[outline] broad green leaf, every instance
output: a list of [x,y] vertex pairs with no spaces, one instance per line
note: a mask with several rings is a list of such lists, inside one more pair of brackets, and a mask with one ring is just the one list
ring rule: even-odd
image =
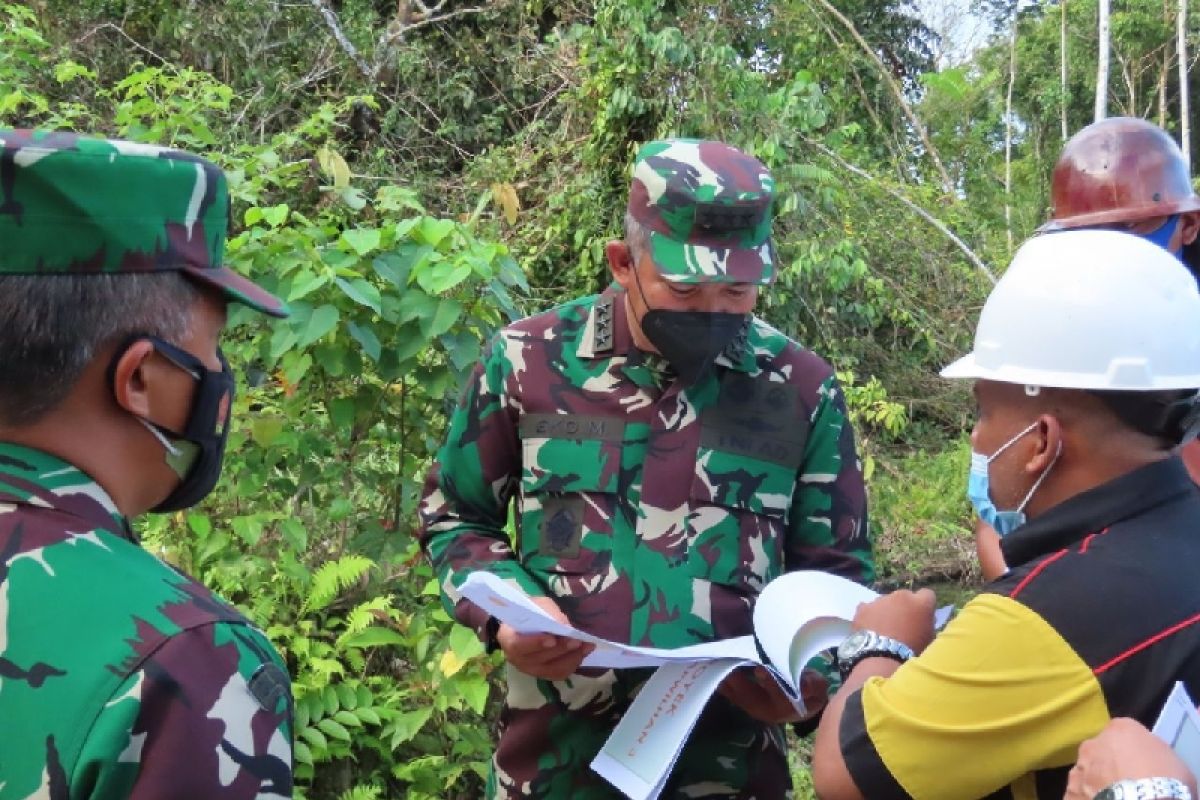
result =
[[381,313],[381,297],[378,289],[361,277],[350,281],[340,278],[335,278],[335,282],[344,293],[358,304],[370,308],[377,314]]
[[251,437],[260,447],[269,447],[283,431],[286,420],[281,416],[274,415],[268,416],[264,415],[254,417],[250,424]]
[[473,630],[457,624],[451,630],[449,637],[450,647],[464,659],[470,659],[482,655],[485,651],[485,647]]
[[355,711],[360,720],[366,723],[374,725],[381,725],[381,719],[374,709],[370,707],[360,707]]
[[[475,333],[469,330],[463,330],[456,336],[449,334],[443,340],[447,347],[448,354],[454,367],[459,370],[465,370],[480,359],[482,352],[481,344]],[[446,339],[451,339],[447,344]]]
[[307,744],[302,741],[294,741],[294,757],[297,762],[304,764],[313,764],[313,757]]
[[307,296],[328,283],[331,277],[327,274],[317,274],[309,270],[302,270],[295,275],[292,282],[292,286],[286,298],[289,303]]
[[341,377],[347,371],[347,352],[345,347],[322,343],[315,348],[314,353],[317,363],[332,377]]
[[361,257],[366,255],[378,249],[381,243],[381,231],[374,228],[356,228],[341,232],[341,240]]
[[372,260],[372,267],[377,274],[402,291],[406,286],[411,264],[404,264],[401,256],[396,253],[389,253],[377,257]]
[[345,742],[351,741],[351,735],[342,724],[331,718],[325,718],[316,723],[316,727],[323,733],[332,738]]
[[362,723],[355,714],[348,710],[340,710],[332,718],[343,726],[354,727],[361,727]]
[[329,304],[325,304],[315,309],[309,318],[303,333],[298,339],[297,346],[301,348],[306,348],[314,342],[322,338],[336,327],[341,314],[337,308]]
[[327,716],[331,716],[340,710],[340,701],[336,689],[333,685],[326,685],[322,690],[321,695],[324,702],[324,708]]
[[187,520],[188,526],[191,530],[198,538],[203,539],[207,537],[212,531],[212,523],[208,516],[195,512],[187,514]]
[[298,553],[302,553],[307,547],[308,537],[308,531],[304,524],[295,519],[284,519],[280,524],[281,533],[283,537]]
[[391,746],[394,750],[400,745],[414,738],[431,718],[434,708],[426,706],[415,710],[397,714],[392,723],[393,731]]
[[252,547],[256,545],[261,537],[263,530],[263,524],[261,519],[253,516],[232,517],[230,524],[235,534],[247,544]]
[[489,684],[483,676],[460,681],[457,687],[466,700],[470,708],[477,714],[482,714],[485,709],[489,691]]
[[276,228],[284,224],[287,219],[290,209],[287,204],[280,204],[272,207],[262,209],[263,218],[271,227]]
[[422,320],[422,334],[428,339],[433,339],[447,332],[457,322],[463,311],[463,307],[458,301],[450,299],[442,299],[438,305],[432,320],[428,321]]
[[470,263],[464,259],[454,261],[447,259],[432,265],[418,274],[417,281],[421,288],[430,294],[443,294],[461,283],[471,275],[472,267]]
[[293,386],[299,384],[313,364],[312,356],[308,353],[297,353],[297,351],[290,351],[284,355],[283,362],[284,376],[287,382]]
[[322,693],[313,691],[305,696],[304,701],[308,708],[310,720],[316,720],[322,718],[326,715],[324,701]]
[[341,705],[343,709],[354,710],[358,705],[358,697],[354,686],[347,683],[341,683],[336,686],[338,692]]
[[298,333],[292,328],[286,325],[277,325],[272,335],[270,342],[270,358],[274,361],[279,359],[283,354],[291,349],[295,346],[298,339]]
[[362,348],[364,353],[373,361],[379,361],[382,349],[381,343],[372,328],[351,321],[347,326],[348,332]]
[[439,300],[430,296],[424,292],[413,288],[405,293],[400,302],[400,322],[406,322],[416,319],[432,318],[437,311]]
[[348,430],[353,426],[355,418],[355,402],[353,397],[337,398],[332,401],[329,408],[331,418],[334,423],[339,429]]
[[436,248],[454,229],[456,223],[452,220],[423,217],[417,229],[417,235],[422,241]]
[[299,736],[309,743],[313,747],[323,751],[328,749],[328,742],[324,734],[319,730],[311,725],[300,730]]

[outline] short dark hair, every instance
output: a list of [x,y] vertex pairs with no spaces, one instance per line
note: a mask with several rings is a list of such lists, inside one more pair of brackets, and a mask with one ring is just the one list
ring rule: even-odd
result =
[[12,427],[33,424],[60,404],[67,396],[97,352],[117,341],[142,332],[176,342],[189,331],[192,306],[201,292],[177,271],[147,273],[0,275],[0,424]]
[[1188,428],[1196,423],[1193,411],[1196,407],[1197,397],[1196,389],[1142,392],[1134,391],[1095,391],[1089,392],[1102,401],[1115,416],[1126,426],[1140,433],[1159,439],[1168,447],[1178,446],[1188,432]]

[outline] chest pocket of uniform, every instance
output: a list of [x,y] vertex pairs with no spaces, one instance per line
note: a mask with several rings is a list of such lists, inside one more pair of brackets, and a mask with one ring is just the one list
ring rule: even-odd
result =
[[718,404],[703,414],[701,436],[691,490],[689,570],[696,577],[735,588],[739,593],[757,593],[765,583],[782,573],[784,540],[797,475],[802,464],[807,430],[798,411],[795,387],[730,374],[722,387]]
[[533,573],[591,575],[611,552],[612,520],[619,477],[624,420],[618,418],[568,414],[529,414],[521,417],[522,473],[518,503],[518,538],[521,561]]

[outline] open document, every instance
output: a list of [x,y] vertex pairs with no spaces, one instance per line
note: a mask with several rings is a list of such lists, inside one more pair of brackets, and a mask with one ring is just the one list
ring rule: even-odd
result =
[[[472,572],[458,589],[461,593],[492,616],[521,633],[542,633],[582,640],[596,646],[583,662],[584,667],[611,668],[658,667],[646,683],[590,766],[629,797],[642,800],[658,796],[708,700],[729,673],[741,666],[765,666],[802,716],[806,712],[800,690],[801,674],[806,664],[823,651],[838,646],[849,634],[858,605],[876,599],[876,592],[846,579],[813,570],[785,574],[767,585],[756,601],[753,617],[753,635],[671,649],[640,647],[602,639],[556,620],[516,586],[488,572]],[[938,610],[935,621],[939,629],[950,618],[951,606]]]
[[1176,754],[1194,775],[1200,775],[1200,715],[1182,682],[1176,682],[1152,730],[1154,734],[1170,745]]
[[803,716],[806,712],[800,691],[800,678],[805,665],[821,652],[841,643],[849,634],[857,605],[876,599],[876,593],[856,583],[821,572],[803,571],[785,574],[767,585],[757,600],[753,616],[754,637],[765,658],[760,658],[757,652],[745,658],[720,658],[699,662],[674,662],[661,666],[641,690],[591,765],[594,770],[629,797],[638,800],[658,797],[704,707],[725,677],[739,666],[764,665]]

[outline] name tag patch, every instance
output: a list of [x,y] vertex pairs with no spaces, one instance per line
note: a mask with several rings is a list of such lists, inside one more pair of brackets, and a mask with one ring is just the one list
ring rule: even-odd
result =
[[618,418],[594,415],[572,414],[527,414],[520,418],[519,431],[521,439],[536,438],[549,438],[583,440],[596,440],[608,442],[621,442],[624,436],[625,420]]

